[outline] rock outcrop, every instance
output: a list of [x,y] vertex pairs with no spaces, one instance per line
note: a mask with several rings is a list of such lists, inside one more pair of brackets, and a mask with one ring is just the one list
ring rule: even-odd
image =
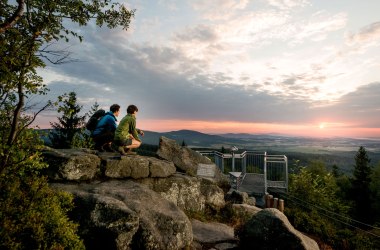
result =
[[172,175],[177,171],[173,163],[165,160],[161,160],[156,158],[150,157],[145,157],[136,155],[134,156],[126,156],[119,159],[114,157],[115,158],[109,158],[105,160],[105,169],[104,176],[112,178],[127,178],[129,177],[135,179],[145,178],[152,177],[167,177]]
[[224,224],[215,222],[207,223],[202,222],[197,220],[193,220],[191,221],[193,232],[194,238],[193,247],[198,250],[207,249],[236,249],[238,246],[238,239],[235,237],[233,228]]
[[96,151],[89,150],[75,149],[63,149],[57,150],[46,147],[46,148],[43,154],[45,161],[49,164],[49,168],[45,172],[50,179],[55,181],[60,180],[76,181],[91,180],[96,178],[101,175],[100,168],[101,160],[95,153]]
[[245,225],[240,236],[241,243],[240,247],[243,249],[258,249],[299,250],[315,250],[319,249],[317,243],[312,239],[304,235],[295,229],[290,223],[285,215],[275,208],[268,208],[262,210],[254,215]]
[[216,185],[211,181],[178,173],[168,178],[148,178],[139,180],[140,183],[143,183],[169,201],[171,201],[184,211],[199,212],[204,212],[207,206],[218,211],[225,205],[224,194],[223,190]]
[[[191,224],[184,212],[172,203],[164,199],[158,194],[144,186],[130,180],[112,180],[107,182],[86,184],[51,184],[54,188],[74,194],[76,207],[72,213],[72,217],[79,222],[81,235],[85,240],[87,248],[107,249],[181,249],[191,245],[193,239],[192,228]],[[103,245],[105,248],[98,248]]]
[[165,137],[161,137],[159,143],[159,148],[157,152],[157,155],[162,158],[170,161],[174,163],[178,169],[182,171],[191,176],[196,176],[197,171],[198,167],[198,164],[213,164],[211,160],[207,157],[203,156],[187,147],[182,147],[176,143],[176,141]]
[[[292,227],[284,214],[275,209],[261,209],[254,206],[255,201],[245,193],[233,191],[228,193],[230,186],[227,179],[209,159],[186,147],[180,147],[175,141],[162,137],[160,141],[160,147],[157,153],[159,157],[146,157],[138,155],[130,155],[123,157],[116,153],[100,153],[94,150],[78,149],[57,150],[48,148],[42,153],[49,166],[46,172],[50,179],[52,188],[66,191],[74,195],[75,208],[70,213],[70,217],[79,224],[79,234],[84,240],[87,249],[234,249],[238,248],[253,249],[319,249],[315,241],[303,235]],[[190,221],[186,214],[209,212],[219,212],[227,210],[232,211],[231,215],[238,216],[245,224],[238,240],[232,227],[214,222],[206,223],[194,220]]]

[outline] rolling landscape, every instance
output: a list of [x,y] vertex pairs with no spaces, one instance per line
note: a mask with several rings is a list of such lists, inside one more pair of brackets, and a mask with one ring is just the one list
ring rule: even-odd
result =
[[354,158],[356,153],[360,146],[364,146],[368,152],[372,164],[375,165],[380,161],[380,139],[366,138],[358,139],[337,137],[333,138],[292,137],[283,135],[263,134],[246,134],[248,133],[231,134],[233,133],[212,135],[190,130],[177,130],[179,131],[161,132],[144,131],[143,143],[150,145],[158,145],[160,136],[164,136],[168,138],[176,140],[180,145],[184,143],[189,147],[196,149],[204,149],[221,151],[223,146],[228,152],[230,147],[235,146],[240,150],[265,151],[271,154],[286,154],[291,165],[295,160],[299,160],[301,164],[306,164],[311,161],[321,161],[325,163],[328,168],[335,164],[342,170],[346,172],[350,171],[354,163]]

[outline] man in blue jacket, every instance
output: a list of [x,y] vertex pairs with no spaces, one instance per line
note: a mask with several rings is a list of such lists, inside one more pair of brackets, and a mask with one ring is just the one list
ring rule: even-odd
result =
[[101,118],[92,134],[93,138],[93,140],[95,143],[95,149],[101,152],[107,151],[110,152],[114,152],[114,151],[111,147],[112,142],[114,137],[115,131],[117,127],[117,118],[115,117],[118,117],[120,112],[120,107],[118,104],[114,104],[110,107],[110,111],[109,111]]

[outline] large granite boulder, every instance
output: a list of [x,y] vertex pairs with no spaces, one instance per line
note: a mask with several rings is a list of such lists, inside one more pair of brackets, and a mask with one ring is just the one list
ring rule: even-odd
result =
[[71,213],[72,219],[80,224],[79,233],[84,239],[86,247],[92,249],[181,249],[190,246],[193,239],[192,228],[190,221],[182,211],[176,206],[145,186],[129,180],[112,180],[107,182],[86,184],[50,184],[54,188],[66,191],[73,194],[75,198],[75,209]]
[[234,229],[227,225],[221,223],[215,222],[210,222],[206,223],[198,220],[193,219],[191,222],[193,231],[194,238],[193,245],[193,249],[199,250],[206,249],[237,249],[238,245],[238,239],[234,235]]
[[44,158],[45,162],[47,162],[49,166],[45,171],[45,174],[52,180],[66,180],[73,181],[90,180],[95,178],[100,175],[100,167],[101,161],[99,157],[94,154],[91,150],[79,149],[54,149],[46,147],[42,154]]
[[167,200],[172,202],[185,211],[193,211],[203,212],[207,206],[213,209],[218,210],[225,206],[224,194],[223,190],[220,188],[213,182],[209,180],[178,173],[174,175],[166,178],[147,178],[138,180],[139,182],[148,186],[149,188],[158,193]]
[[318,250],[319,248],[317,243],[312,239],[304,235],[295,229],[290,223],[285,215],[275,208],[268,208],[260,211],[253,215],[251,219],[246,222],[240,235],[241,249],[260,249],[297,250]]
[[82,149],[78,148],[72,149],[54,149],[46,147],[46,148],[43,152],[44,161],[50,166],[44,171],[51,181],[86,181],[98,179],[102,179],[103,177],[119,179],[127,178],[131,178],[135,179],[151,177],[167,177],[172,175],[176,172],[176,168],[173,162],[152,157],[148,157],[137,155],[131,155],[120,157],[120,154],[116,153],[100,153],[94,150]]
[[158,156],[166,160],[173,162],[178,169],[192,176],[194,176],[197,174],[198,164],[212,164],[212,161],[208,158],[189,148],[180,146],[176,141],[162,136],[160,137],[159,146],[157,153]]
[[257,205],[256,204],[256,199],[253,197],[249,197],[247,193],[235,190],[233,190],[233,189],[226,193],[225,198],[226,201],[235,204],[247,204],[253,206]]
[[132,155],[123,157],[119,158],[114,158],[110,157],[104,161],[104,167],[105,171],[104,176],[112,178],[131,178],[135,179],[151,177],[167,177],[175,173],[176,169],[173,163],[168,161],[159,159],[152,157],[147,157],[136,155]]

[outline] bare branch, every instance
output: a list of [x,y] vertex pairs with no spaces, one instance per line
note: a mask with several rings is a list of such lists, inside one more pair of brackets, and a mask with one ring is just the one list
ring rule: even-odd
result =
[[[45,47],[41,49],[37,55],[38,56],[44,58],[50,62],[50,63],[58,65],[61,64],[75,62],[79,61],[80,60],[70,58],[72,52],[68,51],[69,46],[64,48],[65,49],[53,50],[48,49],[53,45],[52,43],[45,46]],[[54,58],[54,59],[52,58],[53,56]]]

